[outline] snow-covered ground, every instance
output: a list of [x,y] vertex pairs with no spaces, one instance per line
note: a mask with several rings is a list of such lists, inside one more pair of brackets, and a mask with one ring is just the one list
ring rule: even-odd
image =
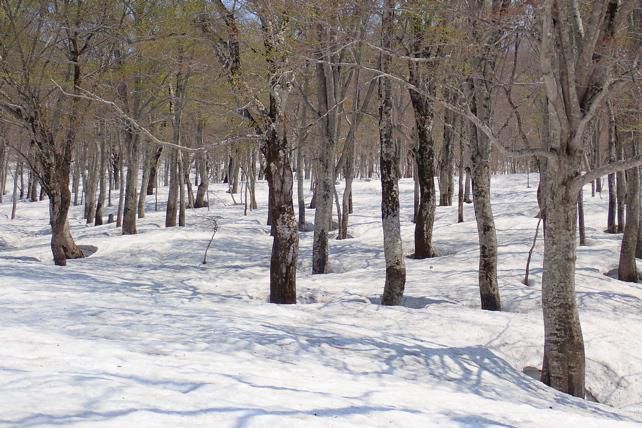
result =
[[[541,365],[543,341],[540,294],[543,243],[539,240],[533,260],[530,287],[520,283],[536,223],[535,187],[527,189],[525,175],[495,176],[493,196],[499,239],[499,273],[504,312],[492,313],[478,310],[476,229],[471,206],[466,206],[466,223],[456,224],[456,207],[437,207],[435,238],[441,257],[425,260],[408,259],[405,306],[385,308],[377,304],[385,282],[378,181],[356,182],[350,240],[331,242],[331,274],[311,276],[311,232],[302,233],[298,276],[299,306],[267,305],[269,260],[271,240],[266,222],[266,185],[260,182],[259,209],[243,217],[243,206],[233,205],[223,186],[212,186],[212,209],[189,210],[187,228],[164,229],[164,204],[157,213],[151,200],[136,236],[121,236],[115,225],[87,226],[81,221],[82,207],[72,208],[72,232],[79,244],[96,245],[99,251],[85,259],[69,261],[67,268],[53,266],[50,253],[47,202],[19,202],[16,221],[9,221],[11,203],[0,204],[0,426],[235,427],[454,426],[505,427],[566,427],[639,426],[642,422],[642,285],[622,283],[603,275],[616,266],[620,236],[605,235],[606,196],[592,198],[585,189],[588,246],[578,249],[577,294],[586,346],[588,390],[601,404],[576,399],[553,391],[523,373],[524,367]],[[401,182],[405,253],[412,254],[412,181]],[[212,216],[219,216],[219,228],[205,266],[200,263],[211,234]],[[307,210],[309,222],[315,211]]]

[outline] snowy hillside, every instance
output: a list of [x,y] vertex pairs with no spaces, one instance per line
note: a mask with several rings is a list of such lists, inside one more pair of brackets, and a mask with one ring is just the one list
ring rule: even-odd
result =
[[[114,225],[86,226],[82,220],[82,206],[71,209],[72,232],[78,243],[98,246],[98,251],[87,259],[70,260],[67,267],[54,267],[49,249],[48,202],[20,202],[16,221],[9,221],[10,203],[0,204],[0,426],[234,427],[344,427],[348,426],[453,427],[571,427],[640,426],[642,422],[642,285],[622,283],[604,275],[617,265],[620,236],[604,234],[607,198],[585,194],[588,247],[578,247],[577,294],[587,354],[587,388],[600,404],[580,400],[552,390],[523,373],[523,368],[541,365],[543,342],[540,290],[543,241],[538,241],[532,264],[530,287],[521,283],[537,220],[535,188],[526,189],[526,175],[495,176],[493,198],[499,241],[499,275],[504,313],[481,312],[477,282],[477,234],[471,205],[466,206],[466,223],[456,224],[456,207],[437,207],[435,239],[440,258],[408,261],[405,307],[381,307],[377,302],[383,289],[384,267],[378,181],[355,183],[350,232],[354,239],[330,242],[332,273],[311,276],[311,232],[302,233],[298,275],[298,306],[268,305],[270,238],[266,224],[266,186],[260,182],[259,209],[244,218],[242,206],[234,205],[222,184],[213,187],[211,209],[189,210],[187,228],[164,229],[164,204],[158,212],[148,203],[146,218],[139,222],[139,235],[122,237]],[[402,182],[402,230],[406,254],[412,254],[412,181]],[[200,263],[211,234],[211,216],[219,216],[219,228],[205,266]],[[315,211],[307,210],[311,222]]]

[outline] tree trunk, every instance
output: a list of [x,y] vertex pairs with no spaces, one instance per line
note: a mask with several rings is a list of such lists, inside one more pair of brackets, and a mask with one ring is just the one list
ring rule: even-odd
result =
[[472,203],[471,194],[471,184],[470,169],[466,167],[465,181],[464,198],[464,202],[467,203]]
[[122,235],[137,234],[136,224],[137,218],[137,203],[138,177],[140,166],[140,158],[141,144],[139,134],[133,130],[129,129],[126,132],[126,144],[129,153],[126,180],[125,196],[123,214]]
[[303,231],[305,228],[305,213],[306,207],[305,207],[304,184],[304,177],[303,154],[301,145],[303,139],[299,135],[299,145],[297,149],[297,188],[298,210],[298,226],[300,231]]
[[[196,198],[194,204],[195,208],[202,208],[208,206],[208,202],[206,199],[209,183],[208,153],[203,150],[200,155],[198,162],[200,181],[197,190]],[[204,147],[204,138],[203,136],[204,120],[200,119],[197,125],[197,142],[200,147]]]
[[415,115],[417,134],[417,143],[415,149],[415,157],[417,165],[417,177],[419,185],[419,202],[415,222],[414,237],[415,249],[414,258],[421,259],[433,257],[437,255],[432,243],[432,235],[435,215],[436,199],[434,179],[435,172],[434,167],[434,149],[431,135],[432,119],[431,107],[421,95],[411,92],[411,97],[415,111]]
[[[103,224],[103,219],[104,215],[103,210],[106,194],[108,190],[107,187],[108,186],[106,174],[108,166],[108,155],[106,138],[103,133],[102,141],[99,146],[99,169],[98,173],[99,187],[99,194],[96,203],[95,219],[94,224],[97,226]],[[104,127],[104,123],[100,125]]]
[[[336,89],[334,85],[336,71],[329,63],[330,55],[320,51],[317,56],[327,61],[319,61],[316,66],[317,96],[319,117],[318,121],[320,142],[316,175],[317,183],[315,194],[316,209],[315,213],[313,247],[312,274],[319,274],[326,273],[328,268],[328,236],[332,223],[332,210],[334,190],[335,172],[336,143],[335,138],[337,134],[337,110],[335,97]],[[330,38],[322,26],[318,23],[317,30],[319,44],[324,43],[326,38]]]
[[177,149],[172,149],[170,157],[167,161],[167,165],[170,171],[168,199],[167,201],[166,212],[165,227],[175,227],[177,224],[178,198],[179,193],[178,160],[177,161],[178,154]]
[[287,139],[280,139],[273,128],[268,135],[268,140],[264,150],[267,165],[266,173],[269,189],[270,208],[273,226],[272,230],[274,234],[270,267],[270,303],[291,304],[296,303],[296,265],[298,257],[298,230],[293,204],[293,176],[288,155]]
[[179,193],[179,216],[178,223],[179,227],[184,227],[186,224],[186,208],[187,202],[185,184],[185,177],[184,158],[183,153],[179,151],[178,153],[177,168],[178,179]]
[[[471,150],[471,166],[473,201],[474,209],[478,232],[480,253],[479,266],[479,282],[481,302],[481,308],[485,310],[501,311],[501,306],[497,278],[497,242],[495,225],[491,202],[491,178],[490,174],[491,144],[487,136],[475,127],[472,132],[473,142]],[[475,79],[472,83],[471,88],[474,94],[474,107],[476,115],[485,123],[490,124],[491,118],[491,99],[489,89],[486,82]],[[481,69],[484,65],[476,65]],[[482,59],[481,63],[487,60]]]
[[579,242],[579,246],[586,246],[586,241],[585,224],[584,215],[583,194],[583,190],[579,191],[577,203],[578,215]]
[[[405,286],[406,274],[400,227],[400,214],[398,178],[399,172],[399,155],[393,138],[392,119],[392,83],[390,77],[381,77],[379,85],[379,93],[380,105],[379,109],[380,155],[380,176],[382,188],[382,215],[384,246],[384,252],[386,264],[386,278],[384,290],[381,302],[384,305],[401,305]],[[394,23],[393,12],[395,5],[394,0],[384,0],[382,27],[382,49],[389,51],[392,47]],[[381,71],[386,74],[390,73],[392,65],[390,56],[381,54],[380,57]]]
[[618,279],[624,281],[637,283],[639,280],[636,262],[636,254],[638,239],[638,235],[640,211],[640,177],[639,168],[633,168],[626,171],[627,183],[626,220],[621,246],[618,270]]
[[545,334],[544,356],[542,372],[542,381],[555,389],[584,398],[585,360],[584,347],[575,294],[576,228],[577,214],[577,194],[573,193],[569,184],[574,177],[572,172],[575,168],[570,164],[578,162],[559,154],[559,158],[547,159],[543,187],[546,209],[546,228],[542,285],[542,300]]
[[145,151],[145,155],[142,162],[143,166],[143,172],[138,200],[137,212],[138,218],[145,218],[145,204],[150,176],[151,157],[150,148],[148,147]]

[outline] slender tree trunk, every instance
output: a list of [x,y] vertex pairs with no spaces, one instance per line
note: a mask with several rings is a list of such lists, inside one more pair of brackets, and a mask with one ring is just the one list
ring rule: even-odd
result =
[[627,181],[626,221],[621,246],[618,270],[618,278],[623,281],[637,283],[639,280],[636,262],[636,254],[638,239],[638,235],[640,211],[640,174],[638,168],[633,168],[626,171]]
[[125,183],[124,170],[123,159],[122,154],[119,158],[119,166],[118,171],[119,175],[118,179],[119,187],[119,196],[117,218],[116,227],[122,227],[125,195]]
[[302,141],[303,139],[301,135],[299,137],[299,144],[297,150],[297,188],[298,210],[298,226],[300,231],[303,231],[305,228],[305,213],[306,207],[305,207],[304,184],[304,171],[303,160]]
[[185,183],[184,162],[183,155],[179,150],[178,154],[177,169],[178,178],[179,194],[179,218],[178,225],[183,228],[186,224],[186,206],[187,202],[186,197]]
[[137,213],[139,219],[145,217],[145,204],[150,176],[151,155],[149,146],[145,151],[144,149],[145,155],[142,161],[143,167],[143,172],[138,200]]
[[[208,155],[206,151],[201,152],[198,164],[200,180],[197,191],[195,203],[194,204],[195,208],[202,208],[208,206],[208,201],[205,199],[208,191],[209,181]],[[197,126],[197,142],[200,147],[204,147],[204,138],[203,134],[204,124],[204,119],[199,119]]]
[[13,182],[12,205],[11,216],[11,220],[14,220],[16,218],[16,214],[18,198],[18,182],[19,172],[22,167],[22,161],[17,161],[14,172]]
[[[104,134],[105,130],[103,129],[102,140],[99,146],[99,173],[98,171],[99,179],[99,194],[96,203],[95,219],[94,224],[97,226],[103,224],[103,220],[104,214],[103,209],[108,186],[106,174],[108,167],[108,155],[106,138]],[[104,123],[100,125],[104,128]]]
[[464,202],[467,203],[472,203],[471,194],[471,182],[470,169],[466,167],[465,181],[464,198]]
[[579,191],[577,203],[578,217],[579,243],[580,246],[586,246],[586,239],[585,224],[584,215],[583,194],[583,190]]
[[[625,224],[625,205],[627,189],[626,175],[624,171],[616,172],[616,179],[617,183],[616,187],[617,207],[617,232],[621,234],[624,230]],[[616,137],[616,148],[617,160],[623,160],[623,146],[620,138]]]
[[168,197],[166,209],[165,227],[174,227],[177,225],[178,205],[179,189],[178,164],[177,155],[178,157],[177,149],[172,149],[170,158],[168,160],[168,164],[170,172]]
[[458,211],[457,222],[460,223],[464,222],[464,177],[465,173],[464,168],[463,140],[460,138],[459,166],[458,189]]
[[[497,242],[495,225],[491,202],[491,177],[490,170],[491,146],[488,137],[475,127],[472,132],[473,142],[471,153],[473,202],[478,233],[480,253],[479,266],[479,284],[482,309],[487,310],[500,311],[501,307],[497,276]],[[474,107],[477,115],[488,124],[491,119],[490,105],[491,101],[487,83],[476,80],[471,84],[475,99]]]

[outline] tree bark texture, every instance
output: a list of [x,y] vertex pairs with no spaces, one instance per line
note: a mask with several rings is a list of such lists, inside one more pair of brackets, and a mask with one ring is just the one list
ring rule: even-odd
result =
[[[392,83],[390,77],[381,77],[380,81],[379,92],[380,105],[379,109],[380,157],[380,176],[382,188],[382,215],[384,246],[384,252],[386,264],[386,277],[382,301],[382,305],[399,305],[402,301],[406,277],[406,272],[400,228],[398,179],[399,173],[399,154],[393,138],[392,113]],[[389,51],[392,46],[394,23],[393,11],[395,6],[395,0],[384,0],[382,27],[382,48]],[[391,56],[381,54],[380,59],[382,73],[389,73],[391,69]]]

